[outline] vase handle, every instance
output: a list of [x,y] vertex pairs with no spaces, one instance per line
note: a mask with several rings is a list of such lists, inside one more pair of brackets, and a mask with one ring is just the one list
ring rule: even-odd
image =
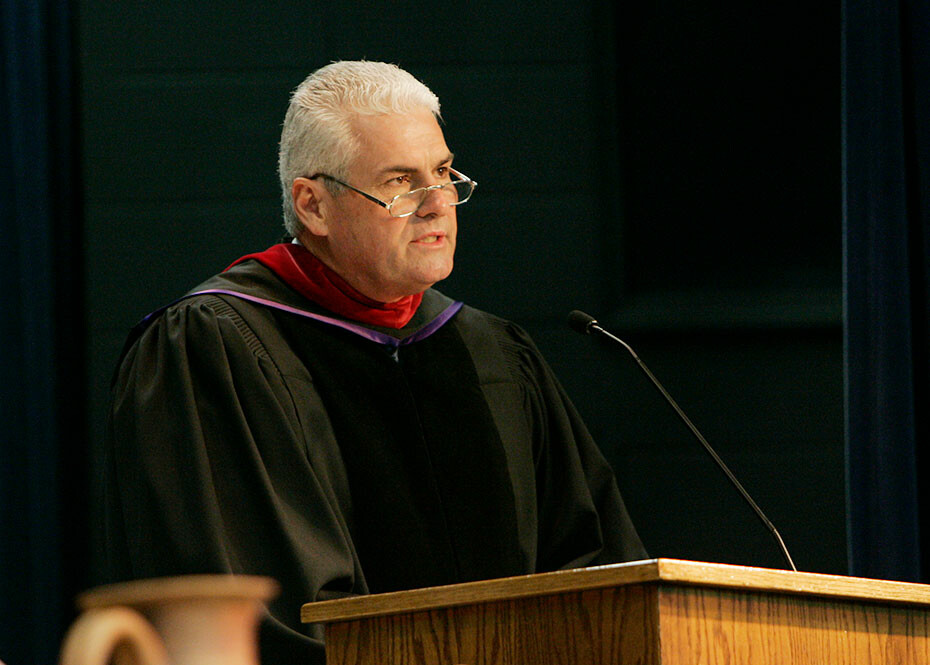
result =
[[110,607],[85,611],[74,623],[68,632],[61,650],[59,665],[108,665],[112,662],[122,665],[170,665],[163,641],[149,622],[138,612],[127,607]]

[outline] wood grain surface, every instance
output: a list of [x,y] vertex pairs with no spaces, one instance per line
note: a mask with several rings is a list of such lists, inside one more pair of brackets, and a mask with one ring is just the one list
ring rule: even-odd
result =
[[660,594],[660,632],[662,663],[714,665],[750,664],[755,665],[795,664],[866,665],[878,664],[913,665],[930,663],[930,637],[927,608],[920,607],[760,593],[744,593],[692,587],[664,588]]
[[657,663],[657,623],[653,615],[656,606],[655,590],[632,586],[473,605],[351,621],[327,626],[327,662],[344,665],[458,665],[566,665],[572,663]]
[[305,605],[302,618],[326,622],[327,659],[330,665],[815,665],[930,665],[930,594],[924,585],[660,559],[646,562],[497,580]]
[[301,609],[301,620],[306,623],[325,623],[333,621],[491,601],[504,598],[515,598],[650,582],[672,582],[690,585],[791,593],[829,597],[924,605],[930,606],[930,585],[850,577],[668,559],[655,559],[620,564],[498,579],[304,604]]

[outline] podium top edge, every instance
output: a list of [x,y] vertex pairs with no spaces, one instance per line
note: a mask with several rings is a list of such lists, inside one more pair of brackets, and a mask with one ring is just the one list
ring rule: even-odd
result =
[[655,559],[488,580],[307,603],[301,607],[301,622],[306,623],[330,623],[393,614],[433,610],[466,605],[630,585],[670,585],[701,586],[757,592],[799,594],[820,597],[930,606],[930,585],[763,568],[659,558]]

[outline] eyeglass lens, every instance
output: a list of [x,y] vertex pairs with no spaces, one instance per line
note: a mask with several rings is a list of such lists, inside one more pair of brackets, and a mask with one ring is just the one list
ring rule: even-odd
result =
[[467,181],[458,181],[446,184],[441,188],[436,189],[424,188],[412,191],[395,199],[390,207],[390,213],[395,216],[407,215],[417,211],[431,191],[439,191],[449,205],[456,205],[467,200],[473,188],[472,184]]

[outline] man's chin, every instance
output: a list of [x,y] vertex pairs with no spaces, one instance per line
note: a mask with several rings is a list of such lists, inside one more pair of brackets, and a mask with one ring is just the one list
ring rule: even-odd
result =
[[436,272],[436,278],[430,282],[430,286],[431,286],[447,278],[451,275],[453,266],[452,266],[451,261],[449,265],[446,269]]

